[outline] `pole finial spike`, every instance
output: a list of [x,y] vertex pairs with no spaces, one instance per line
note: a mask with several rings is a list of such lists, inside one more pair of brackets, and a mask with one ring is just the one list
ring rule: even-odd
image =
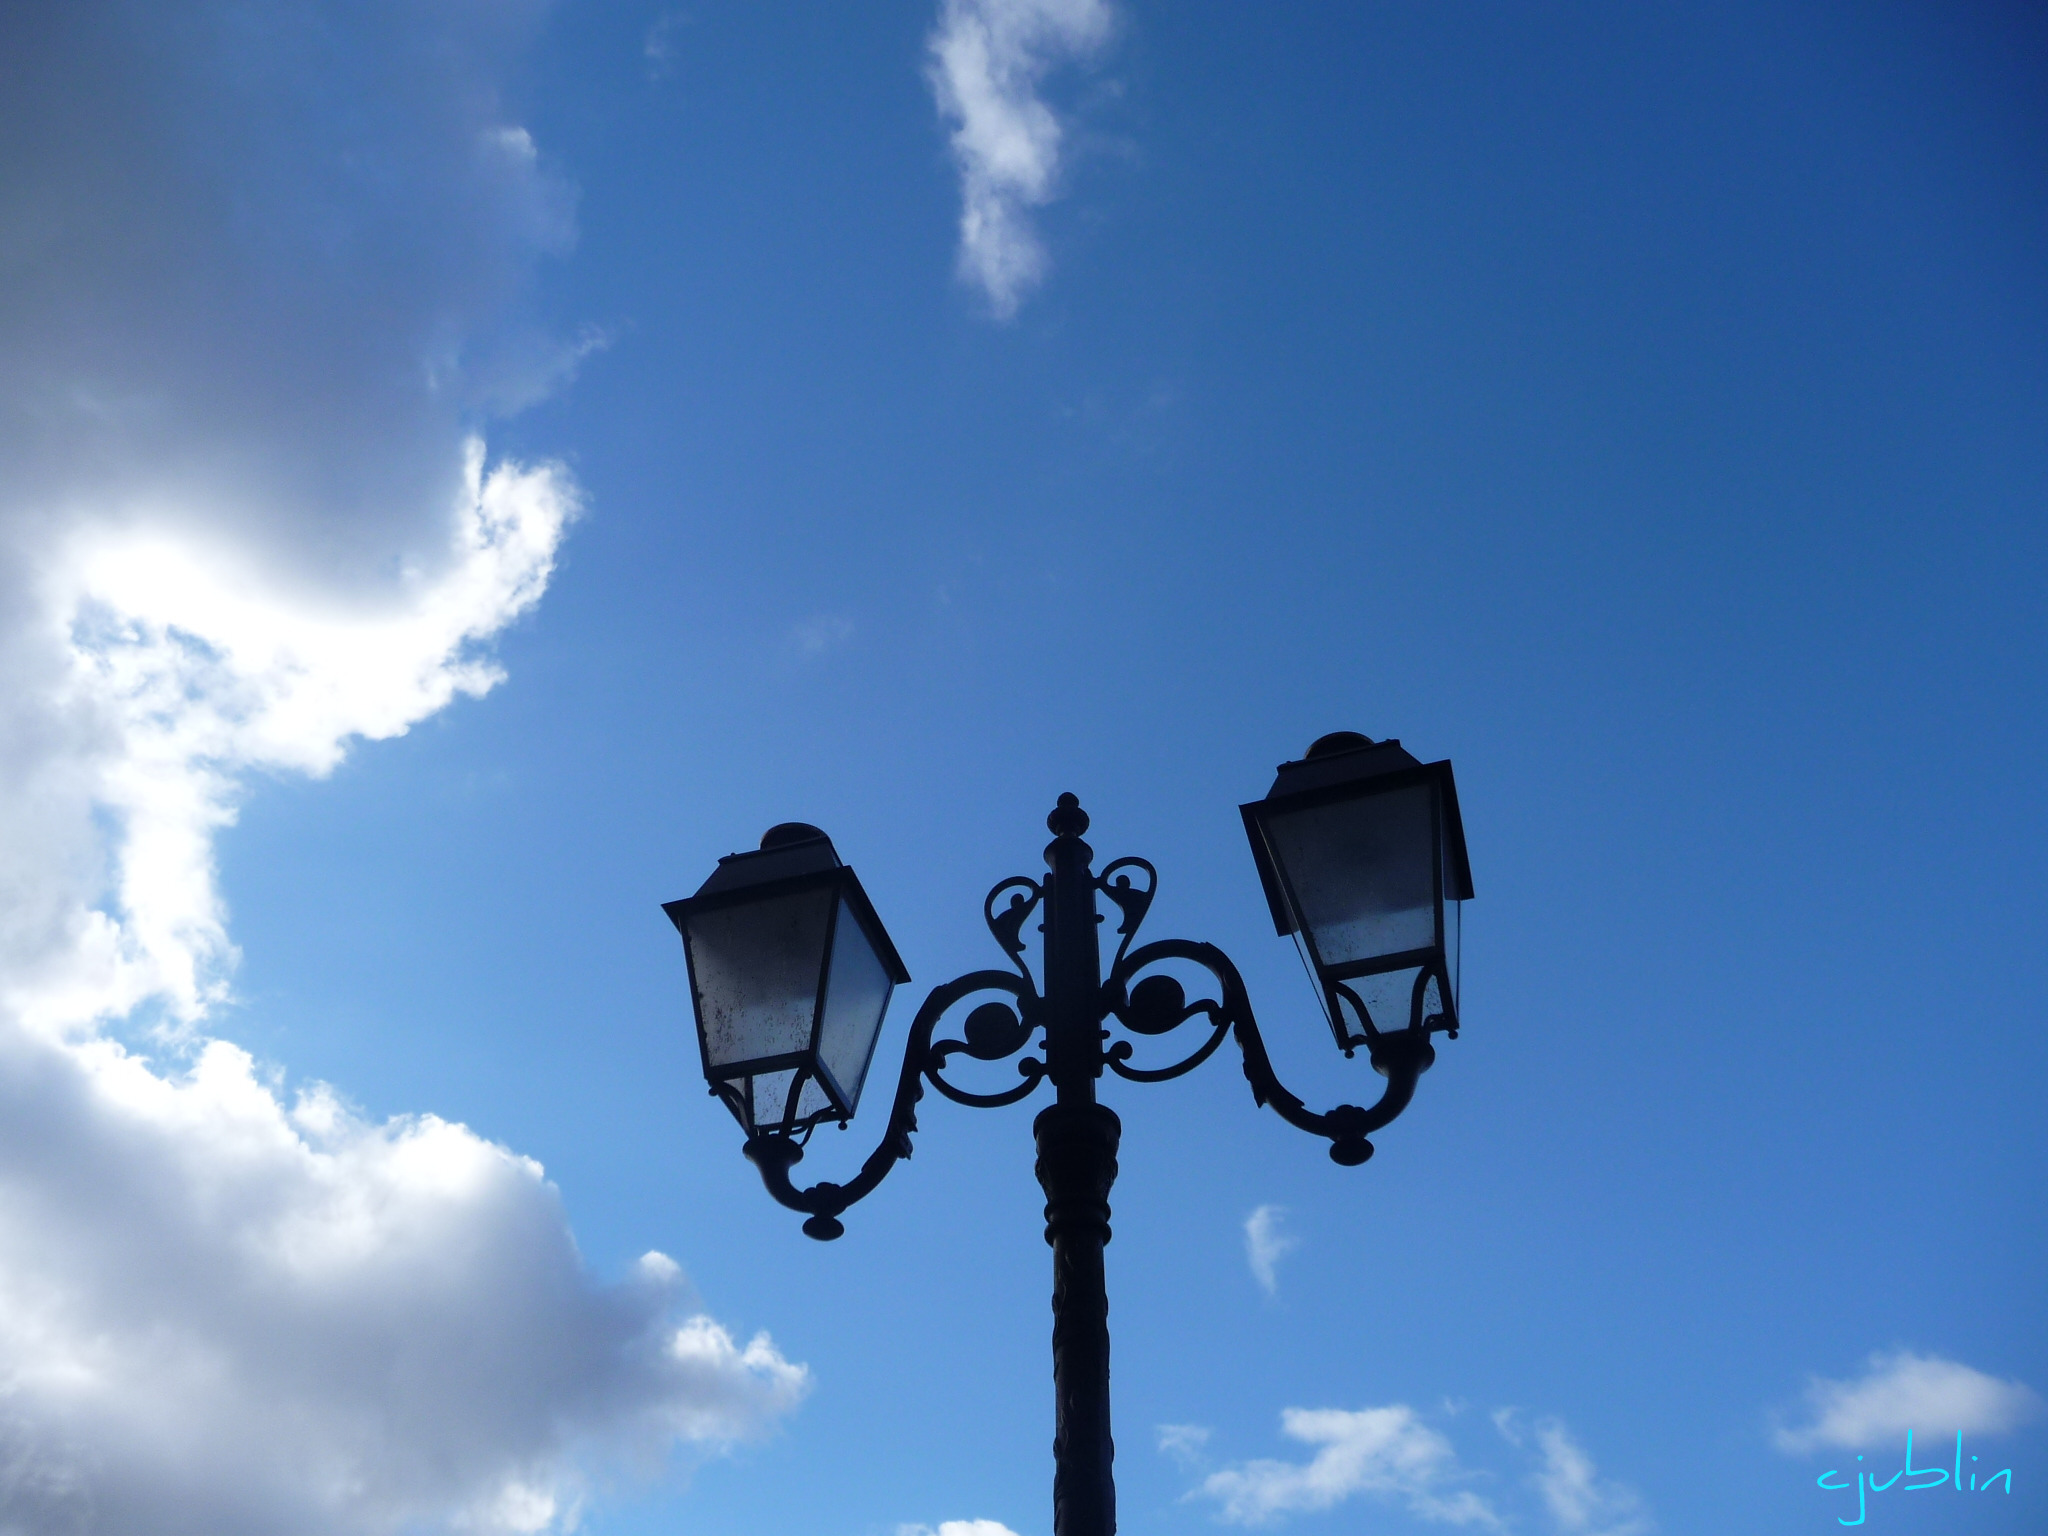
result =
[[1047,828],[1058,837],[1079,837],[1087,831],[1090,824],[1090,818],[1080,806],[1077,796],[1071,792],[1064,792],[1059,795],[1056,806],[1047,819]]

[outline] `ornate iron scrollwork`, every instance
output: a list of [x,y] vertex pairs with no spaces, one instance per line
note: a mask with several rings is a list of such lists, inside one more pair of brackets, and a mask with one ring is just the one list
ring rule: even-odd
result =
[[939,1071],[951,1055],[962,1054],[984,1061],[1000,1060],[1023,1049],[1038,1027],[1038,999],[1027,980],[1019,981],[999,972],[981,972],[982,986],[977,988],[1010,991],[1016,999],[1016,1006],[991,1002],[973,1009],[964,1023],[961,1039],[939,1041],[930,1046],[924,1070],[925,1078],[948,1098],[971,1107],[992,1108],[1014,1103],[1028,1096],[1047,1072],[1043,1060],[1027,1057],[1017,1063],[1024,1081],[1013,1088],[994,1094],[975,1093],[948,1082]]
[[[1117,931],[1121,939],[1112,966],[1112,971],[1121,964],[1133,938],[1148,911],[1157,888],[1158,878],[1156,868],[1146,859],[1125,855],[1105,866],[1095,880],[1096,887],[1116,905],[1123,916]],[[1144,887],[1134,887],[1128,874],[1117,873],[1129,869],[1143,870],[1148,880]]]
[[[1030,975],[1023,959],[1026,948],[1021,932],[1025,923],[1044,897],[1044,887],[1041,882],[1022,877],[1009,877],[992,888],[984,899],[984,920],[994,938],[1028,982]],[[1006,891],[1012,892],[1011,900],[1000,915],[995,908],[996,899]]]
[[[1271,1063],[1239,972],[1224,952],[1212,944],[1176,939],[1158,940],[1130,952],[1128,940],[1151,903],[1157,875],[1138,903],[1120,904],[1126,914],[1125,938],[1104,987],[1106,1013],[1137,1035],[1164,1036],[1199,1014],[1212,1026],[1208,1038],[1182,1060],[1156,1070],[1128,1065],[1135,1052],[1130,1041],[1117,1041],[1105,1052],[1105,1064],[1120,1076],[1140,1082],[1166,1081],[1191,1071],[1212,1056],[1226,1034],[1235,1034],[1255,1101],[1297,1127],[1331,1140],[1330,1157],[1346,1166],[1365,1162],[1374,1152],[1368,1136],[1396,1118],[1411,1100],[1419,1075],[1435,1060],[1429,1037],[1433,1020],[1422,1015],[1428,972],[1414,983],[1410,1027],[1385,1032],[1371,1027],[1355,1044],[1367,1045],[1372,1066],[1389,1080],[1373,1107],[1340,1104],[1324,1114],[1312,1111],[1281,1082]],[[1163,973],[1134,981],[1147,967],[1179,959],[1209,972],[1221,995],[1188,1002],[1181,982]]]
[[[1037,998],[1029,983],[1006,972],[985,970],[962,975],[931,990],[913,1021],[888,1125],[880,1142],[853,1179],[844,1184],[822,1182],[807,1189],[795,1188],[789,1172],[804,1156],[804,1146],[788,1136],[757,1135],[744,1144],[745,1155],[755,1163],[771,1196],[785,1206],[808,1215],[803,1231],[824,1241],[843,1235],[839,1214],[875,1189],[899,1161],[911,1157],[917,1110],[926,1079],[948,1097],[967,1104],[1001,1104],[1025,1097],[1043,1074],[1043,1064],[1033,1062],[1020,1089],[999,1096],[971,1095],[943,1081],[936,1070],[948,1053],[935,1050],[931,1037],[940,1018],[962,1000],[979,991],[1002,991],[1018,998],[1028,1015]],[[965,1041],[945,1043],[954,1050],[969,1049]]]
[[[1350,1044],[1367,1047],[1372,1064],[1389,1082],[1374,1106],[1339,1105],[1325,1113],[1312,1112],[1275,1074],[1235,964],[1215,945],[1180,939],[1155,940],[1133,950],[1132,941],[1150,909],[1159,883],[1155,866],[1140,857],[1122,857],[1105,866],[1091,884],[1117,908],[1119,945],[1098,995],[1097,1025],[1112,1019],[1137,1037],[1165,1037],[1199,1016],[1208,1034],[1186,1057],[1158,1069],[1132,1066],[1133,1042],[1117,1039],[1100,1053],[1100,1065],[1133,1082],[1160,1082],[1188,1073],[1212,1056],[1227,1035],[1235,1035],[1256,1104],[1274,1109],[1289,1124],[1331,1140],[1330,1156],[1342,1165],[1361,1164],[1373,1154],[1367,1135],[1392,1121],[1410,1101],[1420,1074],[1435,1060],[1428,1036],[1444,1026],[1441,1015],[1424,1015],[1428,971],[1415,982],[1407,1028],[1381,1030],[1351,989],[1343,989],[1366,1029]],[[1046,1023],[1045,1006],[1025,960],[1024,926],[1048,896],[1049,884],[1019,876],[999,882],[984,899],[984,921],[1017,972],[986,970],[967,973],[932,989],[913,1021],[890,1118],[881,1141],[852,1180],[797,1189],[790,1177],[808,1138],[760,1133],[744,1149],[777,1202],[806,1214],[805,1233],[824,1240],[842,1235],[839,1214],[876,1188],[898,1160],[909,1159],[925,1082],[956,1103],[979,1108],[1003,1107],[1028,1097],[1049,1074],[1046,1061],[1028,1055],[1017,1062],[1022,1082],[998,1093],[977,1093],[948,1081],[942,1069],[955,1055],[992,1063],[1022,1052]],[[968,1013],[958,1038],[932,1039],[940,1019],[966,998],[983,991],[1005,994],[1008,1001],[986,1001]],[[1183,981],[1166,972],[1140,973],[1173,960],[1204,970],[1215,983],[1215,995],[1189,1000]],[[1134,884],[1129,871],[1142,871],[1146,883]]]
[[[1111,999],[1110,1012],[1125,1028],[1146,1036],[1166,1035],[1199,1014],[1207,1017],[1212,1029],[1208,1039],[1182,1060],[1164,1068],[1146,1069],[1127,1065],[1135,1050],[1130,1041],[1115,1041],[1106,1054],[1106,1065],[1120,1076],[1140,1082],[1166,1081],[1193,1070],[1216,1051],[1234,1019],[1228,1004],[1229,988],[1222,975],[1208,960],[1212,946],[1172,939],[1151,942],[1119,961],[1105,990]],[[1171,959],[1182,959],[1208,969],[1218,980],[1222,998],[1187,1001],[1184,986],[1176,977],[1161,973],[1129,985],[1130,978],[1146,967]]]

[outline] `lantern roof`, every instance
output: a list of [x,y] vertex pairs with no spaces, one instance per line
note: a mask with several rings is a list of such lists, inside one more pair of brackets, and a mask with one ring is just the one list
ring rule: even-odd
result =
[[793,822],[778,824],[763,835],[758,849],[720,857],[714,872],[691,898],[662,904],[663,908],[680,931],[686,910],[708,898],[719,898],[711,905],[721,905],[755,889],[843,872],[833,879],[860,919],[867,936],[891,979],[900,986],[911,978],[852,868],[841,862],[828,835],[813,825]]
[[828,836],[818,828],[798,823],[783,823],[765,834],[758,849],[724,856],[695,895],[703,897],[843,867]]
[[1264,837],[1255,822],[1261,811],[1277,802],[1310,802],[1349,798],[1351,793],[1370,792],[1420,780],[1434,780],[1439,786],[1443,816],[1445,900],[1460,901],[1473,897],[1470,868],[1450,761],[1424,763],[1405,750],[1398,739],[1374,740],[1358,732],[1333,732],[1314,741],[1302,759],[1280,764],[1265,800],[1242,806],[1260,878],[1278,934],[1291,934],[1296,927]]
[[1270,799],[1422,766],[1419,760],[1402,748],[1398,738],[1376,742],[1356,732],[1337,732],[1318,739],[1301,760],[1281,764],[1266,798]]

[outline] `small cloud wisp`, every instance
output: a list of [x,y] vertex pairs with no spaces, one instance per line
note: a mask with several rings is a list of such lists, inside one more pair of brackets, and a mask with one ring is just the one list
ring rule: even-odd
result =
[[951,146],[961,181],[959,276],[983,291],[997,320],[1008,320],[1044,275],[1049,261],[1028,212],[1055,196],[1064,133],[1058,117],[1038,93],[1044,77],[1057,64],[1090,58],[1111,34],[1112,14],[1105,0],[942,0],[938,22],[928,41],[928,77],[941,115],[951,126]]
[[1212,1432],[1208,1427],[1194,1424],[1161,1424],[1156,1427],[1157,1449],[1187,1469],[1199,1465]]
[[1246,1255],[1253,1276],[1266,1295],[1271,1297],[1277,1294],[1277,1265],[1282,1258],[1299,1247],[1299,1239],[1285,1230],[1286,1208],[1263,1203],[1249,1215],[1244,1224]]
[[1529,1449],[1531,1439],[1537,1464],[1530,1481],[1542,1499],[1555,1529],[1563,1536],[1645,1536],[1656,1527],[1635,1490],[1617,1482],[1600,1478],[1593,1460],[1560,1420],[1550,1416],[1538,1419],[1525,1431],[1515,1409],[1500,1409],[1492,1416],[1503,1437],[1518,1448]]

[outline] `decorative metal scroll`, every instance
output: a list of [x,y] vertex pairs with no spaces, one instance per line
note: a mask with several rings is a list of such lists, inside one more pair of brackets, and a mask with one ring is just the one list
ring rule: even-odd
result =
[[[1132,855],[1115,859],[1101,871],[1095,882],[1097,888],[1117,906],[1123,917],[1118,929],[1120,942],[1112,967],[1112,971],[1122,964],[1131,942],[1149,909],[1157,888],[1158,878],[1156,868],[1148,861]],[[1129,873],[1117,873],[1131,869],[1143,870],[1147,883],[1142,888],[1133,886]]]
[[[1133,1035],[1157,1039],[1199,1018],[1207,1034],[1185,1057],[1159,1068],[1133,1066],[1134,1042],[1116,1039],[1102,1052],[1101,1065],[1132,1082],[1160,1082],[1188,1073],[1213,1056],[1226,1035],[1235,1035],[1255,1101],[1304,1131],[1330,1139],[1332,1159],[1349,1166],[1373,1155],[1368,1135],[1393,1120],[1410,1101],[1420,1074],[1433,1062],[1432,1028],[1448,1028],[1440,1017],[1422,1015],[1427,973],[1415,982],[1409,1027],[1383,1031],[1368,1021],[1362,1044],[1388,1085],[1372,1108],[1346,1104],[1318,1114],[1282,1084],[1272,1066],[1237,969],[1225,953],[1212,944],[1172,938],[1130,947],[1157,891],[1157,871],[1147,860],[1125,856],[1106,865],[1093,884],[1120,912],[1119,944],[1099,994],[1098,1023],[1112,1019]],[[1022,1082],[998,1093],[974,1093],[947,1080],[943,1068],[956,1055],[991,1063],[1023,1052],[1045,1023],[1044,1005],[1025,960],[1024,925],[1047,897],[1046,883],[1014,876],[993,886],[984,901],[984,922],[1016,971],[973,971],[933,988],[912,1023],[888,1124],[880,1142],[851,1181],[796,1188],[789,1174],[804,1155],[803,1137],[759,1133],[744,1146],[775,1200],[808,1216],[803,1231],[821,1240],[841,1236],[840,1213],[875,1189],[897,1162],[910,1157],[925,1082],[956,1103],[979,1108],[1001,1107],[1027,1098],[1048,1075],[1045,1060],[1027,1055],[1016,1063]],[[1216,994],[1189,1000],[1181,979],[1163,971],[1141,974],[1168,961],[1181,961],[1209,973]],[[958,1038],[932,1039],[941,1017],[978,991],[1004,994],[969,1011]],[[1130,871],[1143,872],[1144,885],[1134,883]],[[1369,1017],[1355,996],[1361,1020]]]
[[952,1050],[970,1050],[968,1042],[945,1042],[951,1050],[934,1050],[931,1037],[940,1018],[960,1001],[980,991],[1001,991],[1018,999],[1027,1015],[1035,1014],[1036,995],[1028,982],[1003,971],[970,972],[932,989],[913,1021],[889,1121],[882,1138],[854,1178],[843,1185],[827,1181],[802,1189],[795,1188],[789,1172],[803,1157],[803,1147],[788,1136],[756,1135],[745,1144],[744,1153],[756,1164],[772,1197],[785,1206],[808,1214],[803,1230],[814,1238],[831,1239],[844,1233],[837,1215],[875,1189],[898,1161],[911,1157],[917,1110],[927,1078],[947,1096],[960,1102],[981,1105],[1012,1102],[1032,1090],[1043,1073],[1043,1064],[1035,1063],[1020,1091],[990,1096],[970,1095],[943,1081],[935,1070]]
[[[1011,877],[999,882],[989,891],[984,901],[984,920],[992,935],[1028,983],[1031,977],[1023,958],[1027,946],[1021,936],[1024,924],[1043,899],[1046,890],[1042,883],[1023,877]],[[1011,899],[1002,913],[996,911],[995,902],[1006,891],[1012,892]]]

